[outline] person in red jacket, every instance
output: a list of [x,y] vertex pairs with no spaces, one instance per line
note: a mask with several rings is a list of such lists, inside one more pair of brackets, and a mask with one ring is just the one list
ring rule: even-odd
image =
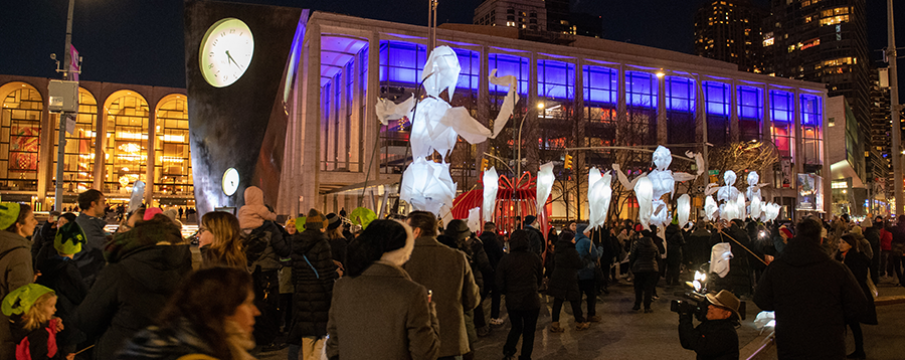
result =
[[881,220],[876,223],[881,224],[880,237],[880,248],[881,252],[879,273],[883,277],[891,276],[893,272],[892,269],[892,265],[889,261],[892,248],[892,242],[893,238],[889,225],[885,221]]
[[64,355],[57,347],[56,335],[63,329],[62,319],[55,317],[57,296],[52,289],[38,284],[28,284],[13,291],[2,300],[2,312],[11,318],[11,330],[16,346],[15,360],[74,359],[75,354]]

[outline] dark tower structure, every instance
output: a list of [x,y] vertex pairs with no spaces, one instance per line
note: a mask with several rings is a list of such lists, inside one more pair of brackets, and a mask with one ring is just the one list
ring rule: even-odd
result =
[[762,73],[764,69],[764,60],[762,28],[763,19],[769,15],[768,11],[755,6],[748,0],[705,0],[696,11],[694,22],[695,38],[695,51],[697,55],[728,62],[738,65],[740,71]]

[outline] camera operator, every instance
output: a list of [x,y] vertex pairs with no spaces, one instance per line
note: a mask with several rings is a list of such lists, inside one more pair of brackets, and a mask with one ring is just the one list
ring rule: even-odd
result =
[[[739,325],[739,316],[738,312],[740,301],[730,291],[722,290],[717,295],[706,294],[707,302],[700,305],[706,307],[706,317],[697,328],[693,327],[693,317],[695,310],[694,306],[685,306],[678,311],[680,316],[679,333],[682,347],[697,352],[697,360],[725,360],[730,359],[737,360],[739,356],[739,341],[736,329]],[[702,314],[705,309],[701,309]]]

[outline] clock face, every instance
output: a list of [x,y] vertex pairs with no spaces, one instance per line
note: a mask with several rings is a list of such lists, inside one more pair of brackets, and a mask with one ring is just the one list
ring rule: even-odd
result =
[[251,30],[243,21],[235,18],[224,18],[211,26],[204,36],[199,52],[199,59],[203,77],[211,85],[218,88],[229,86],[238,80],[248,68],[252,60],[254,49],[254,40]]
[[238,171],[233,168],[228,168],[224,173],[222,177],[222,187],[224,194],[228,196],[232,196],[237,191],[239,184],[240,180]]

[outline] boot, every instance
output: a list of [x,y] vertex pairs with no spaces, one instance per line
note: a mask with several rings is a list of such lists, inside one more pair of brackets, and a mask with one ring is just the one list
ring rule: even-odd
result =
[[590,322],[597,323],[601,322],[602,319],[599,316],[596,315],[588,317],[587,321]]
[[576,330],[579,331],[587,330],[590,326],[590,324],[591,323],[587,322],[576,323]]
[[564,332],[564,329],[561,327],[559,322],[558,321],[556,322],[552,322],[550,326],[550,332],[553,333],[560,333]]

